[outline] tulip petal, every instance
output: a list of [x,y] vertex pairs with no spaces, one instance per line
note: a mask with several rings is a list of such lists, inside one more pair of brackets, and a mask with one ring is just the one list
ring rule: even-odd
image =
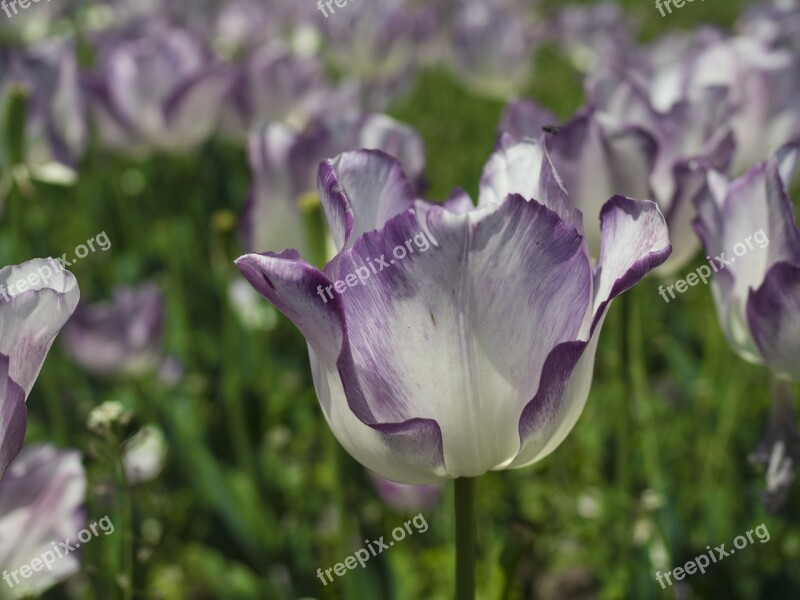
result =
[[517,100],[508,104],[502,114],[499,127],[501,133],[508,132],[519,138],[539,139],[543,132],[544,127],[557,125],[559,121],[552,112],[531,101],[525,100]]
[[777,373],[794,381],[800,381],[800,266],[782,262],[774,265],[768,273],[762,286],[756,291],[751,289],[747,304],[747,318],[750,329],[760,352],[768,366]]
[[387,220],[412,206],[414,201],[413,190],[397,160],[380,151],[372,150],[362,150],[343,154],[320,164],[318,175],[318,186],[332,236],[339,251],[351,247],[353,242],[364,232],[381,227]]
[[441,434],[435,421],[417,418],[391,423],[376,423],[369,408],[357,392],[348,397],[342,388],[342,379],[353,377],[352,355],[345,339],[344,316],[341,299],[337,294],[325,301],[325,287],[330,288],[332,282],[326,275],[300,259],[296,252],[291,250],[278,254],[270,253],[245,255],[237,260],[236,264],[254,288],[286,315],[298,328],[308,341],[315,385],[323,412],[335,436],[350,454],[368,468],[399,481],[418,484],[431,482],[441,477],[443,464]]
[[9,357],[0,354],[0,481],[8,466],[21,450],[25,437],[27,417],[27,410],[24,390],[9,377]]
[[74,276],[60,267],[55,260],[36,259],[16,266],[10,266],[0,269],[0,290],[4,290],[0,300],[0,353],[10,357],[10,377],[24,390],[27,397],[56,336],[73,312],[79,299],[79,289]]
[[555,212],[566,222],[582,234],[583,230],[583,217],[570,198],[543,144],[535,140],[527,139],[519,142],[512,136],[507,134],[502,136],[497,149],[486,164],[482,176],[478,206],[496,205],[502,203],[509,194],[518,194],[528,200],[534,199]]
[[617,193],[637,198],[650,197],[648,181],[655,159],[657,145],[651,135],[637,127],[622,127],[610,124],[591,111],[576,118],[548,138],[548,146],[555,166],[575,206],[589,219],[584,225],[591,255],[596,257],[599,250],[601,234],[596,219],[604,202]]
[[545,360],[538,392],[525,407],[519,422],[521,450],[509,468],[522,467],[542,459],[559,445],[575,425],[584,407],[591,385],[595,353],[600,330],[608,308],[613,298],[627,290],[667,259],[671,251],[666,224],[656,204],[649,201],[637,201],[616,195],[605,204],[601,213],[602,240],[599,260],[595,268],[593,309],[587,315],[579,340],[558,345]]
[[655,202],[644,200],[640,201],[615,195],[603,207],[601,214],[602,239],[600,256],[594,271],[594,314],[590,333],[594,332],[598,322],[604,315],[611,300],[636,284],[649,272],[665,262],[671,253],[669,234],[664,218]]
[[[44,552],[53,550],[53,544],[58,541],[75,540],[86,522],[83,506],[86,489],[86,477],[79,453],[74,451],[59,451],[49,446],[33,445],[24,449],[10,467],[0,486],[0,565],[11,570],[19,568],[42,556]],[[29,597],[37,597],[51,586],[77,572],[80,568],[79,553],[75,552],[59,558],[50,568],[41,570],[15,587],[14,592]]]

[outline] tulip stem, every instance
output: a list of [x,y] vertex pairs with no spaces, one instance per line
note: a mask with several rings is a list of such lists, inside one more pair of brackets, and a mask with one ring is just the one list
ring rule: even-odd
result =
[[475,560],[476,538],[476,510],[475,506],[476,478],[460,478],[455,480],[456,547],[456,600],[475,600]]

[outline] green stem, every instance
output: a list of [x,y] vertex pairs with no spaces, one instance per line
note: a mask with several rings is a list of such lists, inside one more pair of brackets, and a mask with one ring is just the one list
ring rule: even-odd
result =
[[[620,368],[625,375],[620,379],[624,382],[617,413],[614,418],[616,429],[616,451],[615,462],[616,472],[615,476],[620,514],[629,514],[632,489],[631,438],[632,428],[632,406],[636,392],[635,380],[632,369],[631,343],[632,307],[629,292],[620,298],[622,306],[619,334],[620,352]],[[631,525],[629,519],[619,519],[618,526],[619,553],[617,563],[620,572],[627,587],[630,573],[630,551]]]
[[476,478],[460,478],[455,480],[456,547],[456,600],[475,600],[475,560],[476,538],[476,511],[475,506]]
[[124,507],[123,511],[125,523],[122,541],[123,547],[123,556],[122,561],[123,565],[124,581],[122,587],[122,598],[125,600],[132,600],[133,596],[134,554],[134,544],[133,505],[132,493],[125,469],[124,456],[122,448],[120,445],[118,459],[118,467]]

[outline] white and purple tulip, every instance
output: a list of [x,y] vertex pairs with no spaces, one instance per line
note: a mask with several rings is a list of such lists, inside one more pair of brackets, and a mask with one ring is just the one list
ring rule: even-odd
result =
[[[73,450],[58,450],[50,446],[37,444],[26,447],[13,462],[0,483],[0,571],[4,580],[0,585],[15,598],[37,597],[51,587],[78,572],[80,567],[80,551],[75,548],[78,536],[86,522],[84,504],[87,482],[80,454]],[[30,569],[31,563],[36,560],[49,568]],[[28,578],[19,575],[20,568],[28,566]]]
[[188,31],[173,28],[150,32],[122,41],[113,40],[99,53],[100,71],[87,80],[94,120],[103,144],[115,150],[127,153],[143,153],[149,151],[181,152],[190,150],[205,141],[216,130],[223,101],[231,86],[231,75],[227,69],[214,61],[208,49]]
[[80,294],[76,279],[71,273],[62,270],[55,260],[36,259],[21,264],[0,269],[0,477],[22,447],[27,425],[27,411],[25,402],[32,388],[54,339],[75,310]]
[[719,318],[729,342],[742,357],[752,362],[766,364],[777,377],[800,382],[800,234],[787,190],[797,165],[799,146],[793,143],[782,148],[773,156],[749,170],[744,176],[732,181],[715,172],[709,174],[709,192],[698,200],[698,214],[696,228],[717,271],[711,284]]
[[164,319],[164,302],[161,292],[155,283],[149,283],[136,288],[119,287],[111,301],[79,305],[74,316],[63,330],[63,347],[73,360],[91,373],[102,376],[137,376],[156,369],[162,358],[162,342]]
[[[478,207],[460,190],[443,207],[417,199],[398,162],[381,152],[357,150],[320,164],[319,189],[338,254],[321,272],[303,260],[296,251],[245,255],[236,262],[251,285],[295,323],[308,341],[314,381],[322,410],[337,439],[356,460],[385,478],[404,483],[421,484],[529,465],[549,455],[563,440],[578,420],[590,390],[596,342],[610,301],[668,258],[670,250],[666,224],[655,203],[614,196],[601,209],[603,245],[594,268],[584,241],[582,216],[574,207],[540,144],[529,140],[495,154],[485,168]],[[350,283],[369,266],[382,265],[363,282]],[[423,252],[420,239],[431,244]]]
[[424,144],[415,130],[384,115],[373,114],[321,119],[312,123],[300,134],[281,124],[267,124],[250,135],[249,154],[253,183],[242,221],[241,232],[246,247],[251,251],[262,251],[268,248],[295,248],[304,253],[309,251],[297,200],[303,195],[315,191],[318,164],[327,157],[358,148],[381,150],[399,159],[412,179],[417,181],[421,178],[425,163]]

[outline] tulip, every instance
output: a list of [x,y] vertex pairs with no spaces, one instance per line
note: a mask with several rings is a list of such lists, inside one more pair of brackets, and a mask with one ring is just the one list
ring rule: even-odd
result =
[[419,134],[411,128],[383,115],[366,115],[320,119],[299,134],[285,126],[277,124],[266,125],[251,135],[249,153],[253,184],[242,223],[241,234],[249,251],[260,251],[270,248],[298,248],[306,254],[313,240],[308,240],[304,230],[298,199],[314,190],[316,183],[316,166],[327,156],[332,156],[348,150],[365,147],[384,151],[399,159],[413,179],[420,180],[424,166],[424,147]]
[[73,275],[61,269],[55,260],[36,259],[19,265],[0,268],[0,479],[8,466],[21,449],[25,435],[27,420],[26,401],[54,339],[76,307],[79,297],[79,288]]
[[83,93],[79,84],[78,64],[73,45],[59,41],[49,41],[25,50],[0,50],[0,61],[4,62],[5,75],[0,71],[0,101],[6,112],[0,117],[3,121],[5,147],[0,148],[0,165],[9,169],[18,166],[15,173],[18,178],[24,172],[25,176],[55,184],[72,184],[76,178],[75,166],[83,153],[88,139],[88,129]]
[[431,9],[413,6],[404,0],[375,0],[358,6],[349,4],[332,14],[327,11],[328,17],[320,19],[323,35],[327,42],[326,55],[342,70],[356,79],[362,90],[363,100],[361,108],[376,111],[383,110],[390,100],[410,87],[413,73],[417,70],[427,48],[431,43],[436,22],[435,12]]
[[627,62],[636,49],[635,40],[635,30],[626,13],[619,4],[606,2],[596,5],[567,5],[559,10],[550,25],[550,33],[554,40],[567,54],[578,69],[586,73],[602,65],[614,65],[618,66]]
[[[674,251],[670,259],[659,271],[663,275],[672,273],[687,263],[697,252],[699,245],[691,226],[695,211],[692,201],[704,189],[706,168],[727,169],[733,153],[733,137],[725,122],[729,114],[722,90],[710,90],[702,100],[678,103],[665,113],[658,112],[641,89],[628,79],[608,79],[597,83],[591,93],[591,102],[566,124],[556,129],[549,129],[548,146],[552,160],[575,204],[585,215],[597,213],[606,197],[616,194],[637,198],[651,198],[658,203],[669,225]],[[510,104],[500,127],[518,137],[536,137],[549,115],[531,102],[521,101]],[[587,222],[586,234],[591,254],[595,257],[599,250],[601,233],[597,222]]]
[[800,235],[787,189],[796,165],[800,146],[792,144],[784,147],[766,161],[754,167],[743,176],[733,181],[716,172],[709,173],[709,192],[698,199],[698,217],[695,225],[716,272],[712,285],[717,312],[728,341],[741,357],[753,363],[766,364],[779,379],[800,382],[800,256]]
[[205,141],[216,129],[223,100],[230,88],[230,76],[226,70],[212,61],[209,51],[188,32],[178,29],[169,29],[109,45],[99,53],[101,65],[98,73],[87,81],[95,121],[103,143],[114,150],[137,153],[153,150],[173,152],[188,151]]
[[538,37],[528,5],[514,0],[459,0],[455,5],[453,29],[453,61],[457,72],[475,91],[503,99],[519,93],[529,80]]
[[523,467],[543,459],[559,445],[578,420],[588,395],[599,331],[611,300],[666,260],[671,250],[664,220],[655,203],[614,196],[601,209],[602,247],[594,268],[584,241],[582,215],[572,204],[542,146],[533,140],[498,149],[484,169],[478,208],[463,191],[454,194],[443,207],[417,199],[397,160],[375,151],[349,152],[319,165],[319,189],[338,254],[320,271],[304,261],[296,251],[244,255],[235,262],[254,288],[293,321],[307,339],[314,381],[322,410],[336,438],[355,459],[378,475],[401,483],[422,484],[456,478],[457,564],[457,598],[471,598],[474,593],[474,478],[489,471]]
[[225,129],[231,133],[243,132],[268,122],[283,123],[301,131],[313,120],[327,115],[347,112],[348,108],[358,104],[358,89],[353,85],[334,86],[327,77],[322,62],[315,57],[298,56],[287,44],[277,41],[266,45],[254,52],[238,70],[224,111]]
[[792,100],[800,91],[800,58],[790,49],[771,46],[758,38],[742,36],[726,38],[713,31],[702,30],[692,39],[675,42],[669,39],[645,55],[643,67],[638,69],[634,76],[641,79],[653,105],[658,111],[667,112],[678,103],[700,101],[714,89],[725,88],[725,97],[734,109],[729,121],[737,143],[731,168],[735,174],[740,174],[794,138],[800,131],[800,118]]
[[[577,420],[588,393],[598,330],[611,300],[668,257],[670,250],[664,219],[653,202],[614,197],[602,209],[603,245],[598,263],[593,269],[583,239],[583,225],[540,145],[531,140],[494,154],[484,171],[479,206],[475,209],[460,196],[444,207],[417,200],[397,161],[375,151],[350,152],[320,165],[319,179],[322,201],[339,254],[321,271],[310,266],[294,251],[244,255],[236,263],[251,284],[297,325],[308,341],[317,391],[324,414],[340,442],[359,462],[386,478],[420,485],[447,478],[475,477],[491,470],[521,467],[542,459],[560,443]],[[377,263],[380,270],[362,285],[348,283],[344,293],[330,293],[334,283]],[[442,349],[454,346],[458,352],[451,359]],[[441,364],[434,377],[425,365]],[[422,240],[433,246],[424,252]]]
[[99,376],[138,376],[158,368],[162,355],[162,342],[164,319],[164,304],[162,295],[156,284],[150,283],[136,288],[119,287],[115,292],[113,300],[94,304],[80,304],[64,331],[64,348],[71,358],[88,371]]
[[[68,547],[73,547],[86,522],[83,506],[87,483],[80,455],[77,451],[62,451],[46,445],[30,445],[17,457],[0,483],[0,570],[3,580],[0,585],[15,598],[37,597],[54,585],[77,573],[80,567],[79,552],[69,552],[58,544],[66,541]],[[44,562],[49,568],[31,568],[32,562],[37,561],[40,566]],[[28,578],[19,570],[27,566]]]

